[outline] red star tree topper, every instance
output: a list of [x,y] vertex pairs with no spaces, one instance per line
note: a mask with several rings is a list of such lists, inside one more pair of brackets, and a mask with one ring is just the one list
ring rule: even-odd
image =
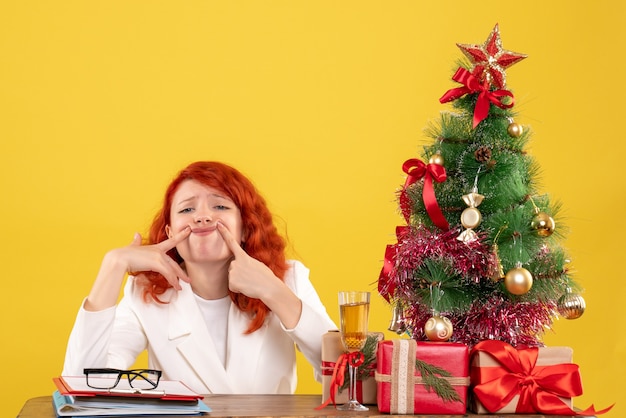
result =
[[490,84],[499,89],[506,88],[506,80],[505,69],[527,57],[527,55],[514,52],[503,49],[498,25],[497,23],[484,44],[480,45],[464,44],[456,44],[471,61],[474,65],[473,70],[479,69],[475,73],[481,74]]

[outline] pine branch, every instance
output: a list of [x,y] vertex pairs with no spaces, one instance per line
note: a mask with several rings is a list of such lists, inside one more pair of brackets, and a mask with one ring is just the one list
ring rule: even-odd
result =
[[366,342],[363,349],[361,350],[364,355],[364,360],[362,364],[357,368],[357,380],[363,380],[369,376],[371,372],[371,366],[376,360],[376,352],[378,344],[378,337],[374,335],[368,335]]
[[417,369],[422,377],[424,386],[430,393],[431,389],[442,399],[447,402],[457,401],[462,403],[462,401],[459,395],[445,378],[453,376],[449,372],[445,370],[432,365],[426,362],[416,359],[415,365]]
[[423,265],[414,271],[414,281],[416,285],[414,292],[425,305],[439,312],[449,312],[460,309],[467,309],[475,296],[471,287],[465,287],[459,275],[455,272],[450,258],[441,257],[436,259],[432,258],[424,260]]

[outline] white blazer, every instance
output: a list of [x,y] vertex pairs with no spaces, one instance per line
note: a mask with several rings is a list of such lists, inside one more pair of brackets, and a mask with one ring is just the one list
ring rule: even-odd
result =
[[189,284],[181,282],[182,291],[169,290],[160,298],[170,303],[143,302],[141,289],[136,286],[133,276],[128,279],[122,300],[117,306],[98,312],[88,312],[81,306],[69,339],[62,376],[82,375],[84,367],[107,367],[126,369],[132,367],[141,351],[148,350],[149,367],[163,371],[163,379],[182,381],[197,393],[240,394],[289,394],[294,392],[297,384],[295,351],[296,345],[314,368],[316,381],[321,379],[321,338],[326,331],[338,329],[327,313],[309,278],[309,270],[298,261],[289,261],[290,267],[285,276],[285,283],[302,301],[302,313],[298,324],[292,329],[286,329],[274,314],[270,313],[262,327],[251,334],[243,334],[249,324],[249,317],[232,304],[229,311],[226,362],[225,367],[221,362]]

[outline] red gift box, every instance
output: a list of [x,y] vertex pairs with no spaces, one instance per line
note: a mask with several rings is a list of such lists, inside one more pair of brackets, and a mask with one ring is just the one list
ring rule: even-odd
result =
[[[346,403],[348,400],[348,387],[344,390],[340,391],[335,388],[332,381],[335,368],[340,357],[345,351],[341,339],[340,331],[330,331],[322,336],[322,351],[321,355],[322,361],[322,404],[329,402],[330,394],[331,390],[335,390],[334,401],[337,405]],[[363,380],[357,378],[356,385],[356,396],[358,401],[363,404],[376,404],[376,383],[374,379],[375,367],[375,362],[370,366],[372,367],[370,377]],[[369,335],[381,340],[385,337],[382,332],[370,332]],[[349,379],[346,375],[345,380]]]
[[568,347],[515,348],[503,341],[485,340],[475,345],[471,354],[471,390],[472,400],[469,407],[478,414],[499,413],[509,413],[513,414],[538,413],[554,415],[595,415],[607,412],[612,407],[596,412],[593,406],[583,411],[574,411],[572,405],[572,397],[582,395],[582,384],[578,366],[572,363],[573,350]]
[[[377,353],[377,367],[376,371],[377,393],[377,403],[379,411],[383,413],[400,414],[466,414],[467,389],[469,384],[469,358],[467,345],[455,343],[416,342],[411,339],[399,339],[379,342]],[[459,400],[445,400],[438,395],[433,388],[427,388],[422,377],[416,367],[416,359],[448,372],[452,376],[448,377],[437,376],[449,383],[458,396]]]

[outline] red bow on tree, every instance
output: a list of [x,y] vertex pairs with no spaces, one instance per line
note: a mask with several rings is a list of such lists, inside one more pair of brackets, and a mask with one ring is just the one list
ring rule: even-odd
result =
[[[482,69],[476,68],[472,74],[467,69],[460,67],[452,78],[456,82],[463,84],[463,87],[459,87],[448,90],[439,100],[442,103],[450,102],[470,93],[478,93],[478,96],[474,111],[473,120],[473,128],[476,128],[477,125],[488,116],[490,104],[490,102],[501,108],[506,109],[513,107],[514,101],[514,95],[509,91],[502,89],[491,91],[489,81],[485,79],[481,82],[478,76]],[[502,103],[501,99],[506,96],[512,98],[509,104]]]
[[449,225],[442,213],[437,202],[434,191],[433,180],[437,182],[441,182],[445,181],[447,177],[446,172],[444,167],[440,165],[431,163],[427,164],[418,159],[408,159],[403,165],[403,170],[407,175],[406,181],[400,196],[400,208],[407,223],[410,223],[411,204],[406,191],[409,186],[424,177],[423,196],[424,204],[427,212],[430,218],[435,225],[444,231],[449,229]]

